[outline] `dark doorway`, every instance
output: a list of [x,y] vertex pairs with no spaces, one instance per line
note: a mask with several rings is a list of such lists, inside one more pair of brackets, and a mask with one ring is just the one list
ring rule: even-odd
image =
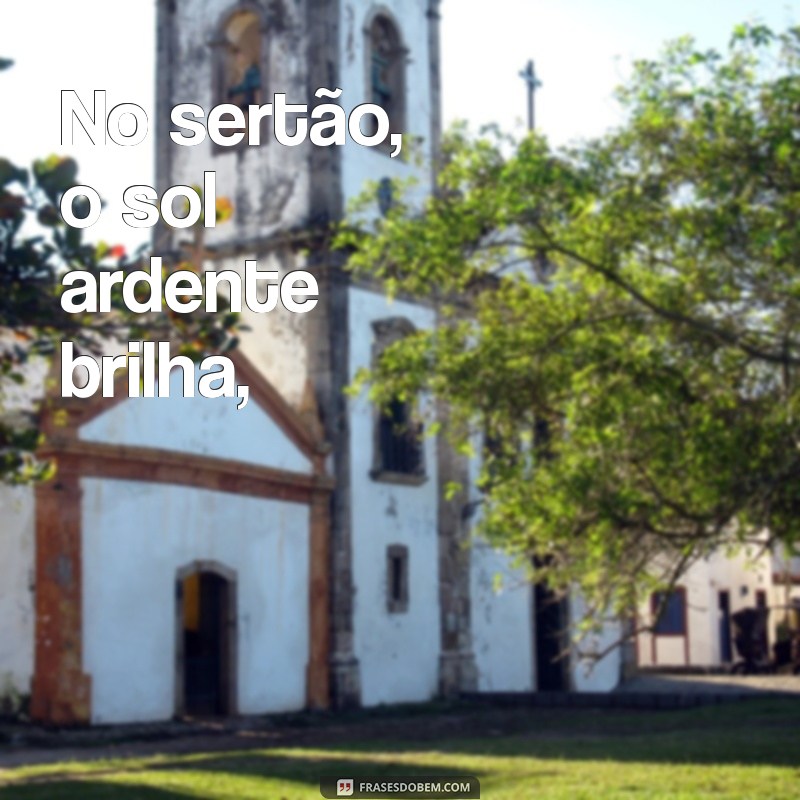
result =
[[718,591],[719,631],[720,659],[722,663],[727,663],[731,662],[733,657],[732,648],[731,628],[730,605],[730,596],[729,591]]
[[[756,608],[760,611],[764,612],[766,621],[768,622],[768,614],[767,595],[765,590],[756,590],[755,594]],[[760,631],[759,642],[760,647],[766,658],[769,654],[768,631],[768,624],[765,623]]]
[[227,579],[213,571],[195,571],[178,580],[179,614],[181,625],[179,648],[179,685],[182,691],[182,703],[178,707],[189,716],[212,716],[230,714],[233,710],[230,703],[231,691],[231,661],[232,649],[230,639],[232,616],[233,587]]
[[569,687],[568,675],[569,658],[566,654],[568,623],[568,606],[566,598],[561,598],[541,581],[534,586],[535,659],[538,691],[545,692],[567,691]]

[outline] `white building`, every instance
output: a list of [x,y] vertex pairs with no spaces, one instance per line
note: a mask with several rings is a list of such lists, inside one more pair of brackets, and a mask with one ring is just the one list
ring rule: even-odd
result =
[[[736,647],[733,615],[746,608],[768,609],[768,618],[763,644],[770,658],[774,658],[773,646],[778,639],[780,626],[787,619],[789,606],[800,600],[800,559],[783,559],[756,545],[751,545],[731,554],[721,550],[694,563],[681,578],[674,591],[666,601],[654,594],[640,609],[640,621],[647,625],[654,624],[653,633],[639,633],[636,644],[637,662],[640,667],[706,669],[729,668],[743,659]],[[665,605],[661,618],[656,621],[656,610]]]
[[[570,611],[519,580],[502,555],[485,547],[467,548],[466,494],[443,501],[445,484],[468,476],[469,466],[441,440],[398,434],[394,421],[408,412],[401,404],[385,419],[363,398],[348,398],[342,391],[393,337],[436,324],[436,309],[423,303],[387,302],[380,289],[345,273],[343,254],[330,251],[326,228],[370,179],[419,177],[421,195],[429,191],[439,135],[439,0],[349,0],[158,0],[157,174],[160,187],[201,183],[204,170],[216,171],[218,194],[230,197],[236,210],[232,222],[208,232],[208,265],[240,270],[248,257],[264,268],[311,270],[320,285],[320,303],[310,314],[244,314],[249,328],[235,357],[238,381],[250,385],[251,401],[244,411],[234,411],[235,400],[117,398],[45,403],[46,452],[58,462],[57,479],[36,488],[0,489],[4,534],[0,541],[0,679],[31,696],[33,717],[58,723],[106,723],[165,719],[181,713],[260,713],[320,707],[421,701],[466,690],[611,689],[619,678],[619,655],[613,654],[591,673],[569,660],[551,664]],[[289,102],[309,102],[318,88],[341,89],[345,112],[368,100],[386,107],[393,127],[418,145],[424,167],[391,158],[383,148],[281,146],[265,121],[260,145],[179,147],[170,142],[169,108],[177,104],[264,103],[284,91]],[[164,255],[181,249],[181,231],[162,230],[154,252]],[[495,588],[494,574],[510,573],[503,589]]]

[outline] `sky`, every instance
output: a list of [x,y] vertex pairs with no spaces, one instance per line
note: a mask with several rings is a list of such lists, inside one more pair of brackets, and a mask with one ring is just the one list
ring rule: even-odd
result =
[[612,96],[614,88],[624,81],[635,59],[656,57],[664,42],[690,33],[702,47],[726,48],[735,24],[747,21],[763,22],[778,30],[800,23],[800,2],[780,0],[531,0],[443,0],[443,107],[445,119],[466,118],[477,123],[500,121],[506,129],[524,125],[527,113],[525,86],[518,74],[532,58],[543,87],[537,93],[536,126],[558,145],[599,134],[620,119]]
[[[518,73],[532,57],[543,85],[537,94],[537,125],[556,145],[596,135],[619,119],[611,93],[624,79],[634,58],[655,57],[664,41],[689,33],[704,47],[724,48],[736,23],[759,20],[778,30],[800,22],[800,0],[560,0],[442,0],[442,92],[445,123],[465,118],[474,126],[493,121],[510,130],[522,131],[526,113],[526,89]],[[14,69],[0,73],[0,152],[21,164],[45,154],[67,151],[60,146],[60,90],[70,88],[89,98],[93,89],[107,89],[109,105],[133,101],[149,112],[153,110],[155,0],[39,0],[30,4],[3,0],[0,4],[0,56],[15,59]],[[143,235],[119,222],[121,192],[130,184],[153,184],[153,136],[137,147],[69,147],[81,165],[80,180],[96,188],[109,206],[92,231],[96,237],[132,246]]]

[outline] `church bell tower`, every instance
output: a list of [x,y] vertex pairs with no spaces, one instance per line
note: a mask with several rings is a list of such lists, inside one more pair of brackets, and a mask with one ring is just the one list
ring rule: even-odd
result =
[[[243,313],[242,351],[289,403],[302,410],[311,402],[332,448],[328,468],[337,483],[332,499],[330,660],[331,696],[334,707],[415,699],[473,686],[469,637],[469,577],[458,542],[463,536],[461,515],[443,506],[441,487],[452,477],[453,459],[432,439],[413,463],[381,461],[376,413],[365,400],[348,398],[343,392],[360,366],[368,366],[386,332],[435,324],[435,310],[405,302],[389,308],[380,290],[354,280],[346,271],[345,256],[330,248],[330,224],[342,217],[349,200],[362,192],[369,181],[378,187],[376,209],[392,199],[384,190],[391,179],[419,178],[419,198],[430,192],[440,135],[439,0],[158,0],[156,177],[160,192],[176,184],[201,185],[204,171],[215,171],[217,196],[229,198],[234,209],[231,221],[205,232],[203,266],[242,271],[245,259],[256,259],[259,269],[312,271],[319,285],[319,303],[309,314]],[[374,102],[386,109],[392,130],[404,134],[404,149],[419,152],[421,165],[390,156],[388,148],[360,146],[349,139],[344,146],[282,145],[275,137],[269,117],[260,122],[260,144],[223,146],[209,140],[189,147],[172,143],[170,110],[179,103],[195,103],[206,112],[225,102],[244,108],[269,103],[281,92],[289,103],[307,104],[309,117],[316,104],[338,102],[347,114],[360,104]],[[180,253],[186,232],[160,230],[155,252]],[[319,88],[343,90],[337,101],[314,96]],[[396,680],[382,659],[400,663]],[[406,597],[406,604],[385,599],[394,590]],[[413,649],[417,660],[401,663]]]

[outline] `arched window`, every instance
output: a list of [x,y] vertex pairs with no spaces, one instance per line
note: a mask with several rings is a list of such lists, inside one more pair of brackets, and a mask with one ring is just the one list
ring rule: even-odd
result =
[[392,473],[416,475],[422,472],[422,453],[419,426],[413,417],[413,409],[410,403],[394,399],[379,415],[377,432],[379,464],[377,466],[381,473]]
[[[267,94],[267,67],[269,60],[267,30],[272,28],[260,7],[251,2],[242,2],[236,9],[227,13],[220,19],[214,39],[209,43],[213,53],[213,69],[212,105],[233,104],[247,112],[249,105],[262,105]],[[247,145],[248,131],[246,126],[240,129],[227,128],[226,133],[244,132],[245,136],[239,146]],[[233,122],[233,115],[222,115],[222,121]],[[215,145],[215,151],[224,151],[229,148]],[[261,141],[266,141],[263,127]]]
[[[392,400],[385,408],[376,409],[375,416],[374,455],[371,475],[374,479],[413,484],[423,483],[425,479],[424,453],[421,424],[418,420],[414,402],[397,399]],[[396,317],[373,322],[375,341],[373,348],[373,362],[377,361],[385,349],[394,342],[414,332],[413,326],[407,319]]]
[[262,72],[263,61],[261,20],[255,12],[248,10],[234,12],[229,18],[223,31],[224,73],[225,96],[221,101],[233,103],[245,109],[251,104],[260,104],[263,93],[264,83]]
[[403,133],[406,125],[405,78],[406,50],[402,43],[398,27],[386,13],[380,12],[372,17],[367,29],[368,84],[370,102],[380,105],[388,114],[391,133]]

